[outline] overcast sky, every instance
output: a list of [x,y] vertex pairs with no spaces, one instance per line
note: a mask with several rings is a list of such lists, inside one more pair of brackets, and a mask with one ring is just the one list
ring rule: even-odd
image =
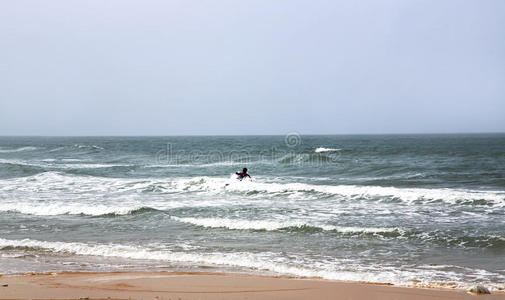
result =
[[174,135],[197,134],[284,134],[290,132],[309,134],[476,132],[505,132],[505,0],[435,0],[305,1],[285,0],[224,1],[80,0],[12,1],[0,0],[0,135]]

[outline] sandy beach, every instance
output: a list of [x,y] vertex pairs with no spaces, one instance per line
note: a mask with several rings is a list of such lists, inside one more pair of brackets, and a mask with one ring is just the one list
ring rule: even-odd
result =
[[77,272],[73,273],[63,272],[59,273],[12,275],[0,277],[0,299],[184,299],[391,299],[412,299],[416,300],[427,299],[505,299],[505,293],[494,293],[490,295],[472,295],[460,290],[425,288],[408,288],[374,284],[342,282],[316,279],[300,279],[276,277],[268,277],[234,274],[210,273],[132,272],[86,273]]

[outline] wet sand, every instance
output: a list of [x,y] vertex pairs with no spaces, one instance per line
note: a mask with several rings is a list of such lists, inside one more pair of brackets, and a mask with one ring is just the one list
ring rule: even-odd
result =
[[505,299],[505,293],[494,293],[490,295],[472,295],[462,290],[425,288],[408,288],[374,284],[344,282],[315,279],[299,279],[279,277],[268,277],[234,274],[203,273],[137,272],[76,273],[62,272],[58,273],[14,275],[0,277],[0,299],[134,299],[170,299],[174,300],[195,299],[305,299],[355,299],[359,300],[382,299],[410,299],[415,300],[428,299],[432,300],[441,299]]

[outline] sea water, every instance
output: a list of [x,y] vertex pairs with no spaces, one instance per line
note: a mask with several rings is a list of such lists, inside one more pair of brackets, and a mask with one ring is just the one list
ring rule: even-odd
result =
[[[305,136],[294,133],[286,136],[144,137],[0,137],[0,273],[13,274],[26,272],[131,270],[233,272],[301,277],[314,276],[329,279],[391,283],[399,285],[420,285],[466,287],[479,282],[497,290],[505,286],[505,134],[439,135]],[[248,167],[252,180],[239,181],[232,174]]]

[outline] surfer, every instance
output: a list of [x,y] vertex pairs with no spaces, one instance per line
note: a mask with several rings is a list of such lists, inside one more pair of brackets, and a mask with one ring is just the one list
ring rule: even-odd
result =
[[[251,179],[251,176],[246,172],[248,171],[247,168],[243,168],[242,172],[235,172],[235,175],[237,175],[237,177],[236,179],[241,181],[245,178],[247,177]],[[225,188],[230,185],[230,183],[226,183],[224,187]]]
[[248,174],[247,173],[248,169],[247,168],[243,168],[242,172],[238,172],[234,173],[239,176],[238,177],[237,179],[241,180],[247,177],[251,178],[252,177]]

